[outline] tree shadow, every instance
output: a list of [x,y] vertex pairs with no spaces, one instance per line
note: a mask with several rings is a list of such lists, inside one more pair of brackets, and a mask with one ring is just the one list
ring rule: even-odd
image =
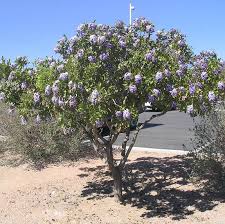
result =
[[[175,220],[183,219],[197,211],[205,212],[204,211],[213,209],[219,202],[225,202],[225,196],[219,193],[210,193],[201,188],[194,186],[190,181],[189,175],[190,173],[190,158],[182,156],[175,156],[173,157],[166,157],[162,158],[148,157],[139,158],[127,164],[124,182],[124,203],[139,208],[145,208],[145,211],[142,215],[142,217],[155,217],[153,216],[164,217],[169,216]],[[82,196],[87,198],[89,200],[112,196],[113,190],[112,186],[113,184],[112,180],[109,175],[109,173],[105,167],[98,167],[94,170],[91,168],[95,173],[94,181],[88,182],[86,186],[82,192]],[[90,172],[88,169],[84,172]]]

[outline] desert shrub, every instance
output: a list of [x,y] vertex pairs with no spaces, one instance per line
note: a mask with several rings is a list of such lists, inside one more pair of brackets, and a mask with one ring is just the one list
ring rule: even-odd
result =
[[193,156],[193,171],[192,173],[194,178],[197,178],[203,185],[209,189],[214,190],[225,191],[225,110],[224,112],[225,107],[224,103],[219,105],[218,105],[217,109],[197,120],[195,124],[194,131],[195,135],[193,141],[194,149],[192,154]]
[[0,106],[0,131],[1,135],[0,148],[0,152],[6,151],[10,150],[12,152],[21,154],[26,161],[30,161],[37,165],[56,162],[59,162],[63,160],[76,160],[84,157],[93,155],[92,151],[89,145],[81,143],[86,139],[86,137],[81,129],[66,130],[59,127],[54,120],[46,122],[42,122],[38,124],[36,121],[30,121],[25,125],[21,125],[21,121],[19,115],[14,111],[7,111],[6,106],[2,104]]

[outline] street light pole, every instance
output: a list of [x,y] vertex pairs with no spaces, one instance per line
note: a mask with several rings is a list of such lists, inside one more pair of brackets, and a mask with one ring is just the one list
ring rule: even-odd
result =
[[132,10],[134,10],[134,5],[133,7],[131,2],[130,0],[129,9],[129,23],[131,27],[132,21]]

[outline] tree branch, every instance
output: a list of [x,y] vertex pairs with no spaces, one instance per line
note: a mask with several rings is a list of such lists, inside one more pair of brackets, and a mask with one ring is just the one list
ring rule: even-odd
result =
[[120,160],[120,162],[119,166],[122,168],[124,167],[130,153],[135,143],[139,132],[145,125],[145,124],[149,122],[155,118],[159,117],[165,114],[167,112],[165,111],[162,112],[158,114],[155,114],[153,115],[142,124],[138,127],[137,128],[132,139],[132,141],[126,152],[124,157]]

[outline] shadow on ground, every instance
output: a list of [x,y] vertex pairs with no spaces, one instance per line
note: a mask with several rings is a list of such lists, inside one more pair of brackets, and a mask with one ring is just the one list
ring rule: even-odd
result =
[[[128,203],[135,207],[147,209],[142,215],[142,217],[152,217],[156,216],[161,217],[169,216],[175,220],[183,219],[197,211],[205,212],[204,211],[213,209],[219,202],[225,202],[224,197],[220,194],[207,193],[202,189],[193,186],[189,181],[190,165],[189,159],[182,156],[176,156],[172,157],[161,158],[147,157],[139,158],[127,165],[124,191],[124,204]],[[88,182],[81,195],[89,200],[112,196],[112,186],[113,182],[109,176],[109,172],[106,171],[105,166],[99,166],[95,168],[83,168],[84,173],[80,177],[87,175],[88,172],[95,172],[95,177],[93,182]]]

